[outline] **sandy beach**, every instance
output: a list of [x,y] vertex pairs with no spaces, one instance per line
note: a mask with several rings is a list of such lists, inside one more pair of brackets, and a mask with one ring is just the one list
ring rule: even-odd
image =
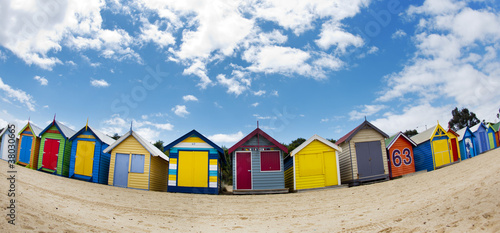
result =
[[500,232],[500,148],[433,172],[423,173],[386,182],[350,188],[332,189],[289,194],[248,196],[183,194],[146,191],[120,188],[80,181],[48,174],[16,166],[16,226],[7,223],[8,187],[7,161],[0,161],[0,183],[2,214],[3,218],[0,224],[0,232],[187,232],[303,232],[477,232]]

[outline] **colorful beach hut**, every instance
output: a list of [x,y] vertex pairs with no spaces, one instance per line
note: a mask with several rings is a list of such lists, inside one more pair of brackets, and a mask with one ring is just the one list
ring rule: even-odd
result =
[[500,126],[500,122],[497,123],[492,125],[492,126],[495,131],[496,144],[498,148],[500,145],[500,134],[499,130]]
[[17,156],[17,164],[33,169],[37,169],[39,156],[40,144],[41,141],[39,135],[41,133],[42,129],[30,122],[28,122],[19,132],[19,144]]
[[487,128],[483,123],[479,123],[469,129],[474,133],[476,140],[475,139],[476,145],[475,144],[476,149],[478,155],[489,150],[489,146],[488,137],[487,132],[488,134]]
[[450,150],[452,157],[452,162],[456,162],[461,160],[461,159],[458,140],[459,136],[456,132],[451,129],[448,129],[447,133],[449,138],[449,144]]
[[286,157],[284,162],[285,176],[285,187],[296,191],[308,189],[321,188],[341,185],[340,171],[339,167],[338,154],[343,150],[333,143],[317,135],[314,135],[292,151],[289,156]]
[[410,138],[418,145],[414,149],[415,167],[416,171],[421,171],[425,170],[430,171],[435,170],[435,169],[449,164],[453,161],[452,156],[451,150],[449,146],[449,137],[446,131],[438,124],[434,127],[432,127]]
[[140,135],[131,129],[131,130],[122,136],[103,151],[103,153],[110,153],[110,157],[108,181],[108,185],[120,187],[144,190],[163,191],[167,191],[167,177],[169,157],[160,150],[140,136]]
[[176,140],[164,147],[164,151],[169,153],[170,160],[168,182],[168,192],[191,193],[214,194],[219,194],[221,187],[221,163],[225,163],[223,149],[195,130],[192,130]]
[[408,174],[415,172],[415,165],[414,160],[413,149],[416,145],[416,143],[404,134],[400,132],[385,140],[387,152],[389,167],[389,174],[390,178],[393,178]]
[[283,159],[285,155],[288,151],[286,147],[277,141],[259,128],[257,128],[230,148],[227,153],[232,157],[233,165],[233,194],[254,194],[277,193],[286,193],[290,190],[285,186]]
[[[7,161],[12,159],[14,163],[16,158],[9,158],[9,156],[16,155],[17,151],[17,138],[15,134],[16,129],[14,124],[8,124],[8,125],[1,129],[0,130],[0,158]],[[14,148],[12,148],[12,141],[14,141]]]
[[38,164],[37,169],[59,175],[69,177],[69,165],[71,149],[71,142],[69,139],[76,132],[59,122],[54,119],[39,135],[41,139]]
[[336,144],[343,150],[339,155],[340,173],[343,184],[358,185],[363,182],[367,182],[389,178],[389,173],[385,140],[389,136],[366,120],[337,141]]
[[463,160],[471,158],[476,156],[477,154],[475,144],[476,146],[476,138],[474,134],[472,132],[469,127],[466,126],[457,132],[459,136],[458,140],[461,154],[461,160]]
[[497,142],[495,133],[497,133],[491,123],[487,125],[487,130],[488,140],[489,148],[490,150],[496,148],[497,146]]
[[107,147],[115,142],[115,140],[93,128],[90,126],[86,125],[71,137],[72,146],[70,158],[69,177],[93,182],[95,183],[108,184],[110,158],[110,154],[103,152]]

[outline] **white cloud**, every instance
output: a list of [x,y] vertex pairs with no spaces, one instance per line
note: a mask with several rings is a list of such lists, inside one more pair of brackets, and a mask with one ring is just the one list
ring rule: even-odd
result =
[[199,77],[200,79],[200,83],[199,81],[198,85],[201,89],[205,89],[210,85],[212,84],[212,80],[207,76],[206,64],[200,60],[195,60],[188,68],[184,69],[183,74],[184,75],[194,75]]
[[147,141],[151,143],[151,144],[155,143],[158,140],[160,133],[158,130],[155,130],[148,127],[143,127],[145,128],[138,128],[133,130],[137,133]]
[[24,91],[20,89],[15,89],[8,85],[3,82],[2,78],[0,78],[0,90],[2,90],[8,99],[17,101],[25,105],[31,111],[35,111],[35,101],[34,101],[32,96],[28,94]]
[[253,47],[244,52],[243,59],[253,64],[246,69],[255,72],[274,73],[278,73],[286,75],[291,75],[293,72],[305,76],[309,76],[313,71],[313,69],[307,62],[311,57],[309,53],[295,48],[276,46],[264,46],[262,47]]
[[[132,121],[132,129],[143,137],[149,142],[153,143],[157,140],[159,140],[159,137],[162,131],[172,131],[174,127],[171,123],[164,123],[152,122],[144,119],[142,120],[128,119],[124,119],[117,114],[114,114],[109,118],[105,120],[100,123],[100,131],[106,134],[111,136],[117,133],[121,136],[126,132],[130,130],[131,124]],[[154,113],[150,115],[155,115]],[[147,116],[146,114],[142,116]]]
[[354,110],[349,113],[350,119],[351,120],[357,120],[362,119],[365,117],[375,114],[381,110],[382,110],[388,107],[384,105],[365,105],[361,107],[364,108],[360,111]]
[[222,106],[217,102],[214,102],[214,106],[217,108],[221,109],[224,107]]
[[391,37],[392,39],[396,39],[401,38],[407,36],[406,32],[401,29],[398,29],[397,31],[393,33]]
[[266,92],[265,90],[260,90],[252,93],[257,96],[261,96],[267,93]]
[[237,76],[231,77],[233,78],[227,78],[224,74],[220,74],[217,76],[217,80],[220,85],[224,86],[228,89],[226,93],[235,94],[237,97],[245,91],[248,90],[251,84],[251,83],[250,79],[245,78],[241,78]]
[[90,82],[92,86],[97,87],[107,87],[111,85],[106,81],[103,79],[98,80],[94,79],[93,78]]
[[255,107],[259,106],[259,102],[254,102],[256,103],[251,104],[251,106]]
[[325,23],[320,34],[320,38],[315,41],[319,47],[325,50],[329,49],[331,46],[335,46],[335,50],[341,54],[346,53],[347,48],[351,46],[356,47],[360,47],[364,45],[363,39],[359,36],[354,35],[348,32],[341,28],[342,25],[335,22],[331,22],[329,23]]
[[277,90],[273,90],[271,93],[271,95],[276,96],[277,96],[278,98],[279,94]]
[[166,46],[175,44],[175,39],[170,32],[161,30],[159,29],[161,25],[158,22],[158,21],[153,24],[152,24],[147,20],[149,19],[142,18],[141,21],[143,24],[141,28],[141,34],[139,37],[139,39],[145,42],[152,42],[156,44],[161,48],[166,47]]
[[261,116],[258,114],[253,114],[254,117],[259,120],[266,120],[273,119],[277,119],[277,117],[275,116]]
[[171,109],[177,116],[184,117],[189,114],[190,114],[187,110],[186,106],[184,105],[177,105]]
[[45,86],[49,85],[48,84],[48,81],[45,77],[35,76],[34,75],[34,79],[40,82],[40,85]]
[[49,105],[44,105],[43,108],[47,109],[48,107],[49,109]]
[[191,95],[185,95],[187,96],[183,96],[183,100],[186,102],[191,101],[198,102],[198,100],[195,96]]
[[244,136],[244,135],[240,130],[239,132],[232,134],[216,134],[208,136],[207,138],[217,144],[222,144],[226,143],[229,144],[233,144],[237,142],[243,138]]

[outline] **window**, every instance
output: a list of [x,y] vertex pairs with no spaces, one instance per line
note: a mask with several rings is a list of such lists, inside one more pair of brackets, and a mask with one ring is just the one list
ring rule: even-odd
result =
[[260,152],[261,160],[261,171],[281,171],[281,167],[280,152],[278,151],[262,151]]
[[145,155],[139,154],[132,154],[131,164],[131,168],[130,172],[135,173],[144,173],[144,167],[145,159]]

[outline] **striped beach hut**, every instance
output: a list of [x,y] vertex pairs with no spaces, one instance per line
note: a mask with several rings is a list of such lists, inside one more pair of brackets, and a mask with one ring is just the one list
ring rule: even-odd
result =
[[500,122],[497,123],[492,125],[492,126],[495,131],[496,144],[498,148],[500,145],[500,132],[499,130],[500,126]]
[[17,158],[17,164],[28,167],[28,168],[37,169],[38,165],[38,159],[40,147],[40,139],[39,134],[41,133],[42,129],[32,123],[28,121],[28,122],[19,132],[19,144]]
[[474,134],[472,132],[469,127],[466,126],[458,131],[457,133],[459,136],[458,140],[461,154],[461,160],[463,160],[471,158],[476,156],[477,154],[475,144],[476,146],[476,138]]
[[164,151],[169,153],[170,160],[168,182],[168,192],[192,193],[213,194],[219,194],[221,187],[221,163],[225,163],[223,149],[195,130],[192,130],[176,140],[164,147]]
[[393,178],[408,174],[415,172],[415,165],[414,160],[413,149],[416,145],[416,143],[404,134],[400,132],[396,134],[385,140],[387,152],[389,167],[389,174],[390,178]]
[[232,157],[233,165],[233,194],[276,193],[286,193],[290,190],[285,186],[283,159],[285,155],[288,151],[286,147],[281,144],[259,128],[257,128],[230,148],[227,153]]
[[54,120],[38,135],[41,139],[38,164],[37,170],[40,170],[68,177],[69,175],[69,165],[71,149],[71,142],[69,138],[74,135],[75,131],[64,125],[58,121]]
[[317,135],[314,135],[292,151],[289,156],[286,157],[284,162],[285,170],[285,187],[296,191],[309,189],[329,187],[341,185],[340,170],[338,160],[338,154],[343,150],[333,143]]
[[[15,163],[16,159],[15,157],[17,153],[17,142],[18,144],[17,138],[15,134],[16,128],[14,124],[9,124],[2,128],[0,130],[0,159],[8,161],[12,161],[12,163]],[[12,148],[12,143],[10,142],[14,142],[14,148]],[[10,157],[14,156],[14,158]]]
[[108,184],[108,175],[110,160],[110,154],[102,151],[115,142],[115,140],[93,128],[90,126],[86,125],[71,137],[70,140],[72,144],[69,172],[69,177],[93,182],[95,183]]
[[489,151],[488,133],[487,128],[483,123],[479,123],[474,126],[473,126],[469,129],[474,133],[476,140],[476,146],[475,144],[477,154],[485,153],[488,149]]
[[449,137],[447,132],[438,124],[434,127],[432,127],[410,138],[418,145],[414,149],[415,167],[416,171],[420,171],[424,170],[431,171],[442,166],[448,165],[453,161],[452,156],[451,150],[449,146]]
[[144,190],[163,191],[167,191],[167,177],[169,157],[134,131],[132,129],[122,136],[103,151],[103,153],[110,153],[110,157],[108,181],[108,185],[120,187]]
[[390,137],[388,135],[366,120],[337,141],[336,144],[343,150],[339,155],[340,170],[342,182],[343,184],[358,185],[363,182],[387,179],[389,178],[389,170],[388,166],[385,139]]
[[459,134],[457,134],[454,130],[450,129],[449,128],[447,132],[449,139],[449,144],[450,150],[452,157],[452,162],[456,162],[461,160],[459,145]]
[[495,148],[497,147],[496,132],[492,124],[488,124],[487,126],[487,130],[488,140],[489,148],[490,150]]

